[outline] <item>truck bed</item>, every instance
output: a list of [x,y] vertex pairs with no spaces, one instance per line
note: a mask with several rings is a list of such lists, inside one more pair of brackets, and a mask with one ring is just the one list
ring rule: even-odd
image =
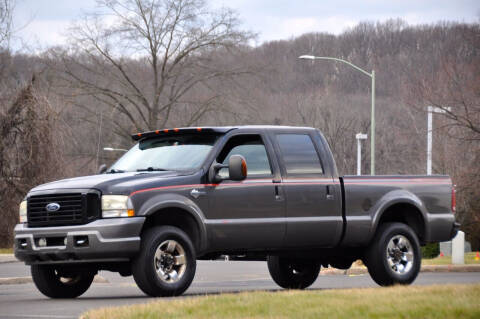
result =
[[[432,242],[448,240],[454,220],[451,200],[452,182],[449,176],[441,175],[428,176],[424,175],[406,176],[387,175],[383,176],[344,176],[341,180],[344,191],[343,211],[346,223],[345,236],[342,243],[349,246],[365,245],[371,238],[378,222],[387,208],[391,210],[407,210],[412,216],[421,214],[424,227],[422,242]],[[396,202],[403,203],[395,207],[390,206]]]

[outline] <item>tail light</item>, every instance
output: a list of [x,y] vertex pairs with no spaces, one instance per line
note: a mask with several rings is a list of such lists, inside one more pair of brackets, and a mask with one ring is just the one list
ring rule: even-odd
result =
[[457,212],[456,211],[456,194],[455,185],[452,186],[451,201],[451,208],[453,213]]

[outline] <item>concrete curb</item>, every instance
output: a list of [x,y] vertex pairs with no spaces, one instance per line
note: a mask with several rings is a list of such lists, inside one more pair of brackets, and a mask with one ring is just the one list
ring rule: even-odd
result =
[[0,278],[0,285],[19,284],[31,283],[32,282],[32,278],[30,277],[11,277],[7,278]]
[[421,272],[480,272],[480,264],[467,264],[463,265],[428,265],[422,266]]
[[[439,273],[448,272],[480,272],[480,264],[466,264],[464,265],[423,265],[421,268],[421,272],[441,272]],[[364,267],[353,267],[347,270],[341,270],[333,268],[322,269],[319,275],[357,275],[368,274],[368,270]]]
[[[32,277],[26,276],[28,277],[18,277],[0,278],[0,285],[19,284],[33,283]],[[97,275],[96,275],[93,282],[96,283],[109,283],[109,281],[105,278],[101,276]]]
[[0,254],[0,264],[5,263],[7,263],[18,262],[18,261],[13,254]]

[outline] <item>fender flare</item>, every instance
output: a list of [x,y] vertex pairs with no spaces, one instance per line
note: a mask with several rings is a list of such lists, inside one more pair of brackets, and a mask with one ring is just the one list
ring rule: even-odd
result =
[[422,201],[413,193],[403,189],[401,190],[394,190],[386,194],[379,200],[378,200],[376,205],[371,209],[372,223],[371,227],[372,231],[370,235],[369,242],[375,234],[378,227],[379,222],[384,215],[387,210],[393,206],[397,204],[406,204],[410,205],[414,207],[420,212],[423,223],[423,227],[424,237],[427,238],[429,237],[429,228],[427,227],[428,217],[428,212]]
[[200,207],[187,197],[178,194],[164,193],[153,196],[143,203],[139,210],[138,215],[147,217],[152,215],[163,209],[174,208],[178,208],[187,212],[195,221],[198,227],[200,243],[199,244],[199,251],[205,250],[207,246],[207,232],[205,224],[205,217]]

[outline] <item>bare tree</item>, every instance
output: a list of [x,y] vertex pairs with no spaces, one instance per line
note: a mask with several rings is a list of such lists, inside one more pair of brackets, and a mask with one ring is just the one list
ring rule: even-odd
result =
[[12,15],[14,4],[12,0],[0,0],[0,49],[4,47],[8,47],[9,41],[11,35],[12,29]]
[[13,227],[18,221],[18,205],[27,192],[33,187],[60,176],[62,169],[62,156],[58,142],[59,133],[56,119],[57,115],[52,110],[47,100],[35,90],[34,85],[35,79],[18,91],[17,95],[5,110],[0,109],[0,201],[3,207],[2,217],[0,221],[0,247],[11,247],[12,241]]
[[[74,89],[73,97],[87,95],[93,98],[97,105],[103,105],[109,108],[116,132],[123,135],[128,135],[134,130],[155,129],[167,125],[173,110],[182,104],[192,116],[189,122],[193,122],[212,109],[217,99],[222,94],[215,90],[214,83],[220,79],[227,79],[237,74],[242,74],[245,70],[221,62],[221,54],[226,54],[249,39],[250,34],[236,30],[239,22],[232,11],[225,9],[218,11],[209,11],[203,0],[97,0],[105,15],[88,15],[82,23],[76,25],[71,31],[71,47],[67,50],[52,50],[52,58],[61,60],[62,79],[69,90]],[[190,93],[199,88],[202,88],[202,98],[193,97]],[[90,112],[97,113],[94,107],[82,105]]]
[[426,112],[425,105],[436,106],[445,110],[444,116],[448,118],[448,126],[459,129],[450,131],[456,138],[480,141],[480,24],[474,24],[468,25],[460,24],[450,26],[450,40],[445,42],[444,47],[436,48],[437,52],[431,56],[427,56],[424,63],[417,63],[409,68],[412,76],[406,86],[407,90],[406,98],[409,105],[421,111]]
[[417,85],[410,90],[416,98],[415,107],[420,102],[423,106],[428,105],[437,106],[446,112],[442,114],[449,119],[447,126],[461,128],[460,130],[452,130],[450,131],[456,138],[480,141],[480,59],[478,56],[470,62],[460,62],[449,59],[443,62],[434,76],[435,80],[424,79],[416,83]]

